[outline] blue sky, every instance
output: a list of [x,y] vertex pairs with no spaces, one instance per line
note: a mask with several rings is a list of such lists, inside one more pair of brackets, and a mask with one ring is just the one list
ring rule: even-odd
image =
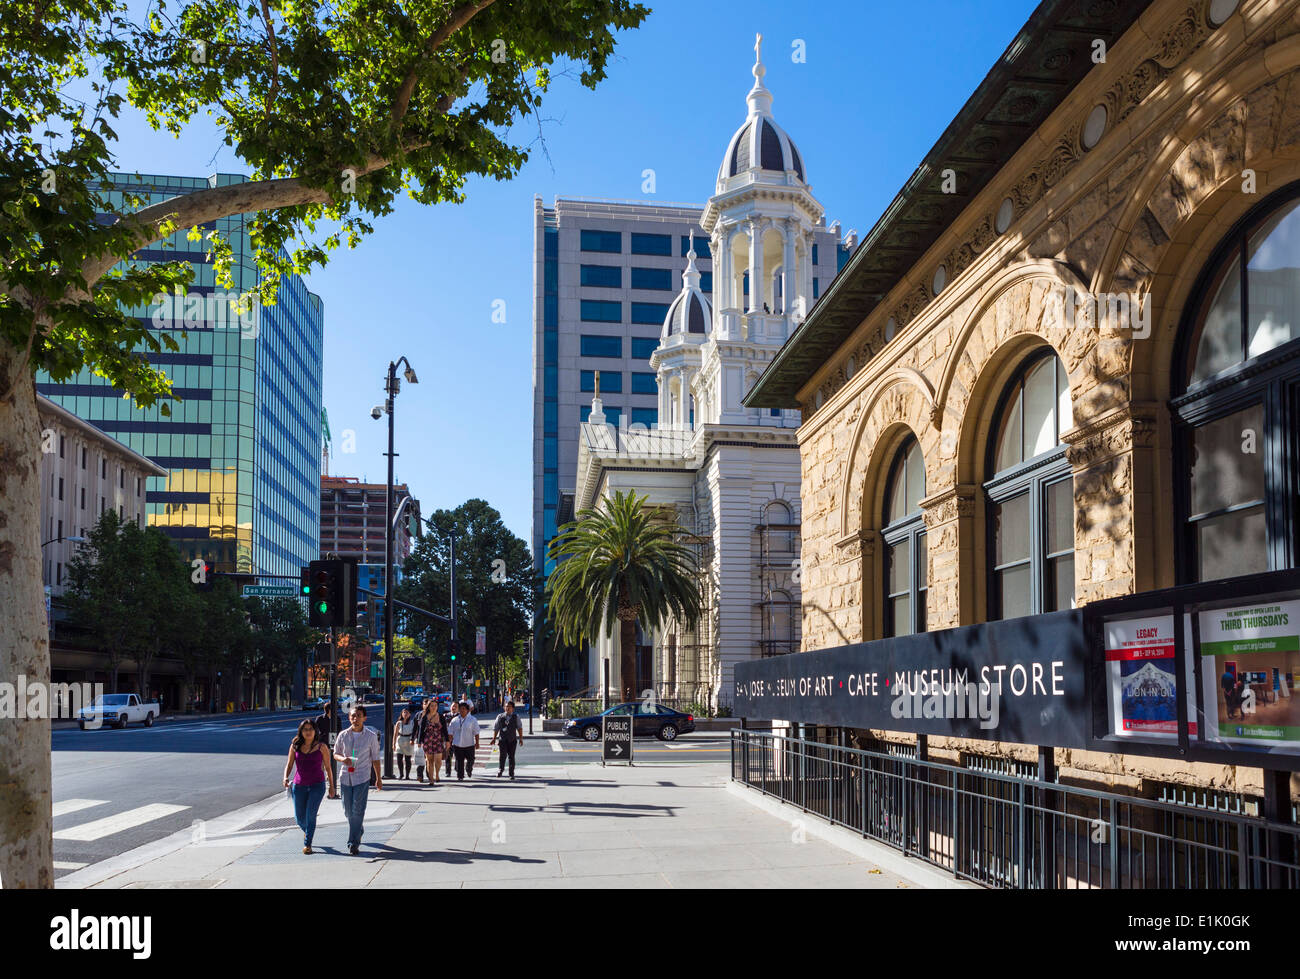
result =
[[[728,140],[745,116],[755,33],[761,31],[774,116],[799,146],[811,185],[831,220],[866,233],[1033,11],[1031,0],[926,0],[807,4],[759,0],[663,0],[639,31],[622,35],[608,78],[594,93],[567,79],[556,79],[542,111],[547,154],[538,147],[512,182],[473,181],[463,205],[426,208],[404,199],[356,251],[342,250],[307,282],[325,300],[325,400],[335,441],[330,473],[383,481],[386,426],[370,418],[389,361],[405,354],[418,371],[419,385],[404,385],[397,405],[397,478],[408,483],[426,513],[480,496],[498,509],[514,534],[531,542],[532,392],[531,354],[532,220],[533,197],[587,196],[703,203],[709,195]],[[139,118],[122,119],[117,165],[128,172],[195,174],[248,171],[209,126],[196,126],[179,140],[150,130]],[[641,193],[643,170],[655,170],[656,194]],[[492,322],[494,300],[505,300],[506,323]],[[806,62],[792,61],[795,40],[803,41]],[[533,121],[517,130],[525,142],[537,132]],[[355,452],[343,453],[348,432],[353,433]]]

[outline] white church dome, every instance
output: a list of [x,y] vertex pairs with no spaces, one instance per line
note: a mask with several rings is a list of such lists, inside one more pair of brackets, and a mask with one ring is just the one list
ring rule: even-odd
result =
[[[753,168],[781,173],[792,171],[807,184],[801,157],[792,139],[771,117],[772,94],[762,83],[765,72],[760,53],[753,70],[755,83],[747,97],[749,112],[745,121],[730,140],[718,174],[719,185],[729,178],[742,174]],[[760,52],[761,34],[755,48]]]
[[709,330],[711,322],[711,305],[700,287],[700,275],[695,265],[696,254],[693,248],[693,239],[692,235],[687,267],[682,273],[683,287],[670,306],[661,331],[661,338],[665,340],[676,334],[686,334],[704,340]]

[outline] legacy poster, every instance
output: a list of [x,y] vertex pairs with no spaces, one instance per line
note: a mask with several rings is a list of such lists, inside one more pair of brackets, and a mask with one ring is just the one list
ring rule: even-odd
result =
[[1200,652],[1208,739],[1225,743],[1250,744],[1300,751],[1300,704],[1294,689],[1300,669],[1300,601],[1285,601],[1200,612]]
[[[1110,732],[1113,737],[1176,741],[1178,737],[1177,696],[1178,685],[1175,669],[1174,615],[1106,620],[1104,626]],[[1187,645],[1185,693],[1190,737],[1198,734],[1194,688],[1191,678],[1192,655],[1189,618],[1185,623],[1184,641]]]

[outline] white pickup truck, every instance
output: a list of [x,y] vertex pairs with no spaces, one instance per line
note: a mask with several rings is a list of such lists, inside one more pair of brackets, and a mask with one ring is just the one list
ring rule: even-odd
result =
[[159,703],[142,701],[136,694],[112,694],[102,696],[93,704],[79,710],[78,721],[80,729],[95,728],[111,724],[119,728],[124,728],[130,723],[141,722],[147,727],[151,726],[160,713]]

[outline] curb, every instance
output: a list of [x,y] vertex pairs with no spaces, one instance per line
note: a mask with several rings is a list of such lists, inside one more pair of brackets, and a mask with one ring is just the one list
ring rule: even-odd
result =
[[809,834],[870,862],[884,870],[927,889],[983,890],[978,885],[958,879],[946,872],[933,868],[917,859],[909,858],[894,849],[864,838],[849,830],[830,824],[818,816],[785,804],[733,779],[728,779],[726,788],[729,793],[785,821],[806,816],[805,828]]
[[[163,838],[57,878],[54,885],[56,889],[82,889],[92,887],[113,877],[169,855],[194,843],[193,828],[185,828]],[[239,828],[252,822],[269,810],[283,803],[283,792],[206,821],[204,826],[215,835],[236,832]]]

